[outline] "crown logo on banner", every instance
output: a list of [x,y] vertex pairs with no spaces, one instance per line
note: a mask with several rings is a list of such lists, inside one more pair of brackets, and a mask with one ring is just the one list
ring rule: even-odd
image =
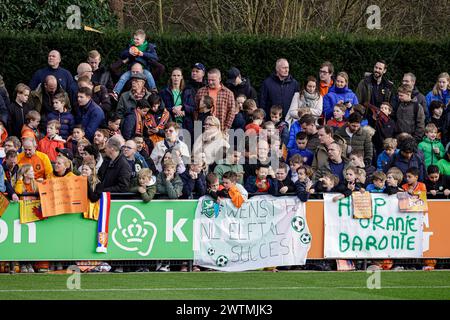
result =
[[122,234],[128,243],[132,243],[137,242],[142,243],[143,239],[147,236],[148,231],[139,224],[137,224],[137,220],[135,217],[132,221],[133,223],[131,224],[126,228],[122,230]]

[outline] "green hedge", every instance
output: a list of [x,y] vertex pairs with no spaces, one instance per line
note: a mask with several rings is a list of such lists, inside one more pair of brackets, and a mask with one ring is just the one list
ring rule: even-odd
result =
[[[311,74],[317,75],[318,69],[322,61],[329,60],[333,62],[337,71],[348,71],[350,78],[350,87],[354,88],[365,72],[371,71],[376,59],[383,58],[389,63],[388,77],[398,85],[404,72],[411,71],[417,75],[419,88],[423,92],[428,92],[432,87],[439,73],[450,70],[450,38],[437,42],[409,39],[367,39],[341,35],[306,35],[292,39],[278,39],[263,37],[232,35],[217,37],[151,35],[150,41],[157,43],[157,50],[162,63],[169,69],[180,65],[185,71],[185,77],[189,77],[190,67],[195,62],[203,62],[208,68],[217,67],[224,72],[232,66],[237,66],[244,76],[248,76],[258,90],[262,80],[273,71],[276,58],[285,57],[290,61],[291,72],[297,80],[303,82],[306,77]],[[130,33],[110,31],[104,34],[90,33],[78,30],[60,33],[44,34],[27,33],[23,34],[0,34],[0,70],[10,91],[19,82],[28,83],[34,71],[46,65],[48,50],[58,49],[63,55],[63,66],[73,73],[79,62],[84,61],[89,50],[98,49],[103,56],[103,62],[110,63],[117,59],[119,53],[129,41]],[[167,73],[160,86],[167,80]]]

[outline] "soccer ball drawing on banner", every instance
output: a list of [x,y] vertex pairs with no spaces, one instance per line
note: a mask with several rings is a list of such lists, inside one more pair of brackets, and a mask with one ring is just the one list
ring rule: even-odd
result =
[[311,234],[307,233],[302,233],[300,237],[300,241],[304,244],[308,244],[310,243],[312,239]]
[[222,255],[220,256],[216,259],[216,265],[219,267],[224,267],[226,266],[228,262],[228,258],[225,256]]
[[303,218],[299,216],[294,216],[291,221],[291,225],[294,230],[299,233],[303,231],[305,227],[305,223]]
[[207,252],[209,256],[213,256],[215,253],[215,249],[213,248],[209,248],[207,251]]

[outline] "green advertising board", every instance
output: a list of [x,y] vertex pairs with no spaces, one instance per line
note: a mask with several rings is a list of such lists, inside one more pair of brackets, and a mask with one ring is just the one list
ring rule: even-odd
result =
[[84,219],[81,214],[66,214],[27,224],[19,224],[19,203],[11,203],[0,219],[0,260],[7,261],[69,260],[138,260],[171,259],[193,259],[193,224],[198,200],[174,201],[155,200],[146,204],[141,201],[112,201],[111,206],[108,249],[107,253],[96,253],[97,241],[97,221]]

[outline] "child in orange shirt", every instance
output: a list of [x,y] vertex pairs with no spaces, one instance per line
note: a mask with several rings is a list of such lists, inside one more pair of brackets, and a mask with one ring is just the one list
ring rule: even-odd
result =
[[211,196],[215,201],[220,201],[220,198],[229,198],[232,202],[236,208],[240,208],[244,202],[248,200],[248,194],[242,185],[236,182],[238,178],[236,172],[228,171],[222,176],[223,185],[219,185],[219,180],[217,176],[213,173],[209,173],[206,178],[208,186],[207,194]]
[[58,154],[56,148],[64,149],[65,147],[64,145],[66,141],[59,136],[59,132],[61,125],[58,120],[52,120],[47,123],[47,135],[42,139],[39,142],[37,150],[44,153],[48,155],[49,159],[54,163]]
[[333,117],[326,122],[327,126],[329,126],[336,130],[336,129],[341,127],[345,125],[347,122],[344,117],[346,112],[347,108],[344,104],[338,104],[334,106],[333,115]]
[[252,121],[251,123],[245,126],[245,133],[249,135],[253,135],[258,134],[261,129],[261,126],[264,121],[266,115],[265,114],[264,110],[260,108],[258,108],[251,114]]
[[22,128],[21,135],[22,139],[25,138],[29,137],[30,138],[34,138],[36,142],[36,144],[38,144],[40,137],[40,133],[38,129],[38,128],[41,118],[40,114],[36,110],[32,110],[27,113],[27,114],[25,118],[25,123],[23,127]]
[[426,186],[423,182],[418,182],[419,176],[419,169],[415,167],[412,167],[406,170],[406,177],[407,183],[406,183],[402,185],[402,189],[410,194],[416,194],[422,192],[426,192]]

